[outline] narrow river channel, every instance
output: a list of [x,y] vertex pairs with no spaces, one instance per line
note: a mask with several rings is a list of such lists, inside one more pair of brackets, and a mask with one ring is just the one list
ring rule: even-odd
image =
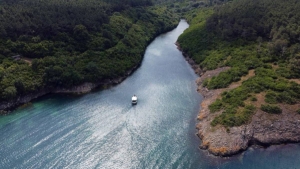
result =
[[[125,169],[134,168],[138,169],[149,168],[167,169],[172,168],[192,169],[203,168],[225,168],[231,169],[246,168],[285,168],[300,168],[300,145],[276,146],[266,149],[251,148],[241,155],[229,158],[211,157],[207,152],[197,149],[200,141],[195,134],[196,117],[200,108],[201,97],[196,91],[195,81],[197,77],[192,70],[174,44],[179,36],[189,25],[182,19],[177,28],[156,38],[147,48],[141,67],[132,75],[119,85],[101,91],[97,91],[78,97],[62,95],[53,95],[44,97],[33,102],[31,106],[16,110],[11,114],[0,117],[0,168],[6,169],[15,168],[84,168]],[[137,106],[131,106],[131,97],[135,93],[139,98]]]

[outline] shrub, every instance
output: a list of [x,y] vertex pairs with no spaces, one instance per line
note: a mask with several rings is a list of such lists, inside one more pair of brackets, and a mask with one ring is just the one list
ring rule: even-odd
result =
[[262,105],[261,108],[262,111],[272,114],[278,114],[282,113],[282,111],[278,106],[274,105]]
[[277,102],[277,94],[276,93],[272,91],[268,91],[266,94],[265,99],[266,102],[272,104],[278,103]]
[[251,99],[249,100],[253,101],[257,101],[257,98],[255,97],[251,97]]
[[296,100],[291,96],[292,95],[285,91],[281,93],[277,96],[277,101],[283,103],[291,104],[295,104],[296,102]]
[[10,86],[6,88],[5,88],[3,92],[2,93],[1,97],[5,100],[9,100],[14,98],[17,94],[17,91],[15,87],[14,86]]
[[211,111],[213,113],[218,111],[222,109],[223,105],[222,101],[219,99],[218,98],[215,102],[210,105],[209,106],[210,113]]
[[247,123],[251,118],[251,117],[255,110],[255,107],[252,105],[246,105],[242,111],[237,112],[237,109],[233,107],[227,107],[223,113],[215,118],[211,123],[212,126],[217,126],[215,125],[220,124],[226,127],[240,126]]
[[291,78],[292,76],[292,71],[289,69],[285,67],[281,67],[277,69],[276,72],[278,74],[281,76],[285,77],[286,78]]
[[205,79],[202,84],[205,88],[208,84],[209,82],[209,79]]
[[247,74],[248,73],[248,69],[244,66],[242,66],[238,68],[238,67],[231,68],[231,69],[225,72],[221,72],[218,76],[213,77],[209,82],[207,86],[208,86],[209,89],[215,89],[228,87],[232,82],[236,82],[240,80],[240,77]]

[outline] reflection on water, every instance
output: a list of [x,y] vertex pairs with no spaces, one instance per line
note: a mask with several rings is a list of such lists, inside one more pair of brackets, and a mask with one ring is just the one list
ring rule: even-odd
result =
[[[141,67],[121,84],[106,90],[93,92],[80,97],[63,96],[59,95],[46,96],[26,108],[18,109],[12,114],[0,117],[0,168],[119,168],[159,168],[163,169],[170,168],[236,169],[243,168],[268,168],[273,169],[278,168],[291,169],[300,167],[300,148],[299,144],[283,146],[276,146],[266,149],[250,149],[242,154],[229,158],[223,158],[211,156],[207,152],[198,149],[200,141],[196,136],[195,124],[201,97],[196,91],[195,80],[197,78],[174,44],[177,38],[188,26],[185,21],[181,21],[176,29],[156,38],[148,47]],[[139,100],[136,106],[131,106],[131,96],[134,94],[138,95]]]

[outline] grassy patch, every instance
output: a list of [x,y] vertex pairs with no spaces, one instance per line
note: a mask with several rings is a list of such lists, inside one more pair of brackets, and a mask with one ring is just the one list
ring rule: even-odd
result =
[[210,113],[211,112],[213,113],[219,111],[223,108],[223,104],[221,100],[219,99],[218,98],[215,102],[210,105],[209,106]]
[[[247,9],[238,5],[249,3],[254,6],[258,4],[243,0],[239,3],[235,2],[229,3],[233,6],[227,9],[223,7],[215,13],[206,12],[206,22],[201,16],[205,11],[194,13],[188,19],[191,24],[190,28],[181,35],[178,40],[184,51],[199,64],[204,71],[226,66],[232,67],[230,70],[221,73],[217,76],[204,80],[203,85],[209,89],[227,88],[231,84],[240,80],[242,76],[246,75],[249,70],[254,70],[255,75],[243,81],[239,87],[226,92],[222,93],[222,98],[217,100],[209,106],[211,112],[223,111],[210,123],[214,126],[219,124],[228,127],[237,126],[248,123],[254,111],[253,109],[248,107],[249,99],[253,105],[257,98],[252,95],[263,92],[266,93],[265,100],[267,104],[260,107],[256,107],[256,109],[260,108],[265,112],[278,114],[282,111],[279,107],[271,104],[285,103],[283,104],[294,104],[299,102],[300,98],[300,85],[287,79],[299,78],[300,70],[300,46],[293,41],[290,41],[290,46],[286,44],[285,40],[275,39],[280,37],[273,37],[274,42],[271,42],[262,35],[257,36],[258,31],[261,31],[262,26],[256,31],[250,30],[248,26],[242,29],[245,25],[243,20],[238,23],[237,20],[231,19],[236,13]],[[273,1],[266,0],[262,0],[258,5],[269,3],[274,6]],[[284,1],[276,0],[277,5],[282,5]],[[237,15],[235,19],[245,19]],[[232,28],[227,27],[229,23],[232,24]],[[243,23],[242,27],[238,27],[239,23]],[[232,10],[239,6],[238,10]],[[271,35],[268,31],[265,35]],[[228,14],[227,10],[233,12]],[[259,16],[258,19],[264,19]],[[280,20],[281,18],[274,18]],[[236,31],[239,29],[243,31]],[[259,11],[264,13],[265,11]],[[240,34],[240,36],[235,35]]]
[[228,127],[239,126],[247,123],[248,121],[249,123],[250,118],[253,114],[254,113],[256,108],[252,105],[247,105],[243,108],[241,108],[238,112],[238,110],[231,107],[231,108],[225,110],[222,114],[218,116],[213,120],[211,124],[213,126],[217,126],[215,125],[220,124]]
[[268,113],[273,114],[281,114],[282,112],[282,111],[278,106],[274,105],[266,104],[268,105],[261,105],[261,110]]

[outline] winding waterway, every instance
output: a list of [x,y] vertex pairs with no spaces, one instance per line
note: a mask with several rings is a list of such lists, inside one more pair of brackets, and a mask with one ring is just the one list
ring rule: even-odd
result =
[[[213,169],[218,168],[227,169],[250,168],[268,168],[273,169],[277,168],[288,169],[300,168],[300,144],[294,144],[283,146],[274,146],[267,149],[257,149],[251,148],[241,155],[229,158],[215,157],[208,155],[206,151],[199,150],[198,146],[200,141],[195,135],[196,116],[200,107],[201,97],[196,91],[195,81],[197,77],[192,70],[174,44],[179,35],[189,26],[183,19],[175,30],[157,37],[147,48],[142,65],[135,73],[120,84],[105,90],[93,92],[79,97],[60,95],[47,96],[34,102],[31,106],[17,110],[7,116],[0,116],[0,168],[6,169],[13,168],[102,168],[109,169],[115,168],[120,169],[135,168],[139,169],[148,168],[157,168],[161,169],[176,168],[186,169],[190,168]],[[137,106],[132,106],[130,101],[133,94],[137,95],[139,99]]]

